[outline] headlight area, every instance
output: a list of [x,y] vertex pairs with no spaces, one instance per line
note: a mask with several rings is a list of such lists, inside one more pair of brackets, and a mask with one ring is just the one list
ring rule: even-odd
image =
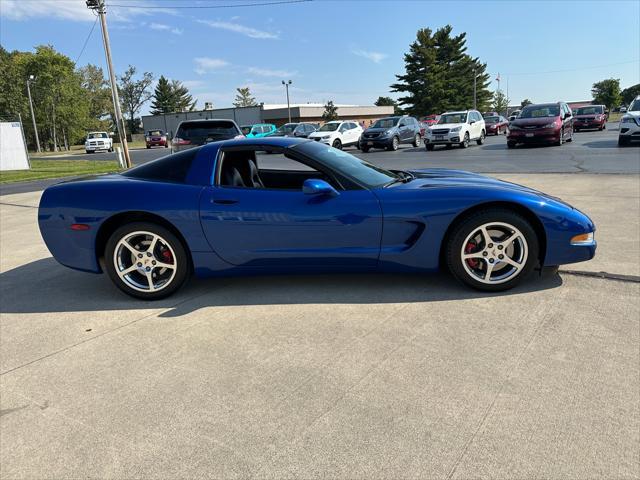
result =
[[595,237],[594,232],[588,232],[590,233],[585,233],[574,236],[571,239],[570,244],[574,246],[589,246],[595,244]]

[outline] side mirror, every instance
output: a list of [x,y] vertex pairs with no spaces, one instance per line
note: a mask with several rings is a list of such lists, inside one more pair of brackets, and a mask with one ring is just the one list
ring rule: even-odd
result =
[[304,181],[302,189],[305,195],[327,195],[333,197],[338,195],[338,192],[329,184],[325,181],[320,179],[308,179]]
[[469,123],[471,125],[475,123],[477,121],[473,120],[470,120]]

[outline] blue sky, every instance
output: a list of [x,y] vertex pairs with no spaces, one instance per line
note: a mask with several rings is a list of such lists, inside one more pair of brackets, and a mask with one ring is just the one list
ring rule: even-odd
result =
[[[535,102],[589,100],[591,84],[605,78],[620,78],[623,88],[640,82],[640,1],[509,1],[455,2],[360,0],[315,0],[311,2],[234,8],[196,9],[175,8],[187,6],[215,6],[275,0],[107,0],[109,28],[116,71],[121,74],[130,63],[139,69],[185,82],[202,107],[204,101],[213,101],[215,107],[231,106],[237,86],[249,86],[257,100],[267,103],[285,103],[282,79],[292,79],[291,98],[292,103],[323,102],[330,99],[337,103],[370,104],[380,95],[389,95],[389,85],[395,81],[394,74],[403,72],[403,57],[419,28],[452,25],[455,33],[467,32],[468,52],[486,62],[494,80],[500,72],[502,90],[508,86],[512,104],[528,97]],[[49,44],[76,60],[95,19],[81,0],[0,0],[0,41],[6,49],[30,50],[37,44]],[[97,25],[78,63],[105,65],[100,33]],[[114,5],[137,6],[141,8],[118,7]]]

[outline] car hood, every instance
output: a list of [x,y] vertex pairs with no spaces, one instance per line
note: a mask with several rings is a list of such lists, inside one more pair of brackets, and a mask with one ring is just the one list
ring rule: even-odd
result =
[[543,117],[539,118],[527,118],[523,119],[519,118],[512,121],[513,124],[519,127],[532,126],[541,126],[549,124],[557,121],[559,117]]
[[312,132],[310,135],[309,133],[309,138],[321,137],[325,136],[329,136],[337,133],[337,129],[336,131],[326,131],[320,132],[321,131]]
[[382,128],[375,127],[371,127],[364,130],[364,133],[382,133],[395,128],[396,127]]
[[595,113],[593,114],[586,114],[574,115],[574,118],[578,119],[581,118],[592,118],[597,116],[601,116],[604,114],[599,113]]
[[445,124],[435,124],[430,127],[433,129],[449,129],[458,127],[466,125],[463,123],[447,123]]

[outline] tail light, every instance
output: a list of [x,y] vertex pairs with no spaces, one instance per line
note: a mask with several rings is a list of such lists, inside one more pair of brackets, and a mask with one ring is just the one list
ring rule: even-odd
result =
[[245,135],[241,134],[237,135],[233,138],[236,139],[241,139],[246,138]]
[[173,142],[174,145],[190,145],[191,143],[191,141],[190,140],[182,139],[178,137],[175,137],[172,142]]

